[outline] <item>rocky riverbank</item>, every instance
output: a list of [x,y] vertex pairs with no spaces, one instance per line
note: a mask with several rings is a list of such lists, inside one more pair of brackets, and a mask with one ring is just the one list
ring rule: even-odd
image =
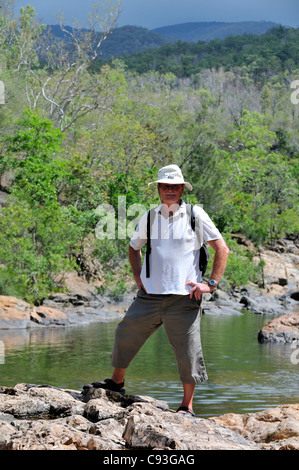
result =
[[254,413],[238,414],[231,413],[207,419],[180,415],[170,409],[167,403],[147,396],[121,395],[117,393],[92,389],[85,398],[79,390],[63,389],[46,385],[18,384],[13,387],[0,386],[0,450],[104,450],[108,451],[135,450],[187,451],[194,450],[299,450],[299,404],[286,405]]
[[14,387],[0,387],[0,450],[163,450],[299,450],[299,405],[288,405],[261,412],[243,415],[230,414],[206,419],[180,414],[170,409],[166,403],[146,396],[121,395],[115,392],[91,389],[86,396],[75,390],[60,389],[45,385],[19,384]]
[[[18,384],[14,387],[0,386],[0,450],[46,450],[50,449],[73,450],[141,450],[145,449],[166,450],[299,450],[299,404],[286,405],[256,413],[228,414],[207,419],[181,415],[171,410],[165,402],[142,396],[122,396],[116,393],[93,389],[85,398],[80,391],[61,389],[45,385]],[[232,291],[228,289],[217,289],[212,296],[205,296],[203,308],[206,315],[241,315],[244,308],[258,314],[275,316],[259,333],[257,340],[262,341],[282,342],[294,346],[297,358],[299,341],[298,276],[298,247],[292,242],[287,247],[279,245],[276,252],[266,250],[258,255],[265,261],[263,286],[248,286]],[[0,296],[0,329],[15,330],[54,328],[63,328],[121,318],[136,294],[129,294],[116,301],[104,296],[98,296],[94,287],[73,273],[67,277],[67,293],[54,293],[40,306],[33,306],[15,297]]]

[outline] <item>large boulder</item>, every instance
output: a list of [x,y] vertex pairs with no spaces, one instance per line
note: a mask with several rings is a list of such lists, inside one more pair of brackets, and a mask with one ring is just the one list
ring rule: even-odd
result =
[[238,433],[247,439],[258,443],[263,450],[299,450],[299,404],[284,405],[274,408],[254,413],[248,413],[243,415],[239,414],[230,413],[217,417],[210,418],[210,420],[222,426],[224,426]]
[[0,296],[0,329],[25,329],[40,326],[66,326],[69,324],[68,317],[65,313],[55,308],[45,306],[33,307],[27,302],[11,296]]
[[258,339],[260,343],[269,342],[277,342],[286,344],[299,345],[299,312],[295,312],[286,314],[272,320],[265,325],[258,333]]
[[53,325],[61,326],[65,326],[69,324],[68,317],[65,313],[55,308],[50,307],[46,306],[40,306],[33,308],[30,314],[30,320],[40,325],[48,326]]
[[32,309],[30,305],[24,301],[11,296],[0,296],[0,329],[13,328],[11,329],[27,328],[30,323],[30,313]]
[[261,261],[264,263],[263,270],[263,276],[265,288],[271,293],[273,290],[281,293],[289,291],[299,291],[299,247],[298,240],[290,240],[282,239],[273,244],[270,249],[261,248],[258,256],[255,256],[254,259],[257,263]]

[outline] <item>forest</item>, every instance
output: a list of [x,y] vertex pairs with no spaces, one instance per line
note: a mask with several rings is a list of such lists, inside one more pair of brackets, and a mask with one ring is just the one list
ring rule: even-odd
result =
[[144,73],[151,71],[156,71],[160,73],[172,73],[181,78],[195,75],[206,69],[211,69],[223,67],[226,71],[237,68],[249,74],[251,78],[264,84],[272,75],[295,70],[299,62],[299,29],[284,27],[280,25],[272,28],[264,34],[245,34],[234,36],[230,36],[222,40],[216,39],[209,41],[187,42],[181,41],[165,44],[158,48],[149,49],[146,51],[133,53],[128,56],[124,55],[123,59],[129,70]]
[[62,32],[68,36],[68,42],[54,35],[38,21],[33,6],[24,6],[16,17],[12,12],[12,0],[2,0],[0,24],[0,82],[3,86],[3,99],[0,105],[0,191],[1,199],[0,236],[0,294],[17,296],[38,304],[52,292],[64,291],[64,273],[75,270],[87,280],[99,275],[103,281],[99,291],[117,297],[133,285],[127,254],[129,238],[116,219],[116,237],[96,237],[96,229],[103,215],[98,208],[106,204],[113,207],[117,218],[119,201],[125,200],[127,209],[136,207],[136,212],[130,210],[127,225],[136,219],[137,207],[159,203],[155,188],[147,186],[162,165],[175,163],[182,167],[185,178],[193,183],[194,191],[186,195],[188,202],[201,204],[221,231],[231,250],[223,284],[234,288],[250,281],[261,283],[261,267],[251,262],[253,253],[237,243],[235,234],[241,234],[251,241],[258,252],[260,245],[268,245],[280,237],[297,237],[299,230],[298,197],[299,108],[298,29],[278,27],[261,36],[245,35],[196,44],[178,42],[104,63],[100,58],[102,44],[115,28],[119,11],[118,4],[101,9],[95,6],[90,15],[89,28],[67,30],[62,15],[58,20]]

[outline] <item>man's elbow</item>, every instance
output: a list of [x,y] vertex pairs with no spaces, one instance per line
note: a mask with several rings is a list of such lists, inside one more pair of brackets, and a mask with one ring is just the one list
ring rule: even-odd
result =
[[225,256],[228,257],[230,251],[224,239],[221,238],[219,239],[208,242],[215,251],[216,252],[220,253]]
[[223,246],[224,254],[227,256],[227,258],[230,252],[229,248],[225,242],[224,243],[224,248]]

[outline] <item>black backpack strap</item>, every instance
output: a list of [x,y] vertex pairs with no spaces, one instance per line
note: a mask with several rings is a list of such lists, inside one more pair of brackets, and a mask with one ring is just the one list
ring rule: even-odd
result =
[[[209,253],[206,244],[203,242],[200,248],[199,253],[199,269],[201,272],[201,276],[204,276],[205,273],[208,265],[209,257]],[[193,205],[190,205],[190,219],[191,227],[193,231],[196,231],[195,222],[195,218],[194,209]]]
[[194,232],[195,230],[195,220],[194,207],[195,206],[191,205],[191,227]]
[[150,276],[150,269],[149,258],[151,251],[151,228],[150,213],[151,211],[149,210],[147,214],[147,241],[146,260],[146,278],[149,278]]
[[209,253],[207,247],[205,243],[204,242],[200,249],[199,256],[199,268],[201,272],[201,276],[204,276],[205,273],[208,265],[209,257]]
[[154,221],[155,209],[150,209],[147,214],[147,243],[146,256],[145,254],[146,260],[146,278],[150,278],[150,262],[149,260],[151,252],[151,227]]

